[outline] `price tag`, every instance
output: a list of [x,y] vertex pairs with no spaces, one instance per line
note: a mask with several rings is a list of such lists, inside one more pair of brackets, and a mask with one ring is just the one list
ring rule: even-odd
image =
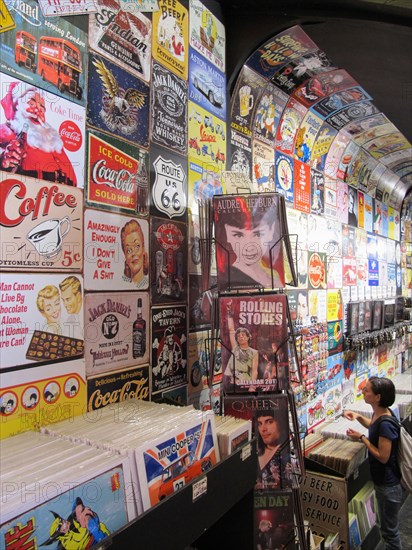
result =
[[243,461],[245,460],[251,456],[251,444],[249,443],[242,448],[241,453],[241,460]]
[[68,16],[89,13],[97,11],[97,9],[94,0],[39,0],[39,4],[44,17],[59,16]]
[[199,498],[203,495],[207,493],[207,476],[205,476],[193,483],[192,488],[193,489],[192,496],[192,500],[193,502]]

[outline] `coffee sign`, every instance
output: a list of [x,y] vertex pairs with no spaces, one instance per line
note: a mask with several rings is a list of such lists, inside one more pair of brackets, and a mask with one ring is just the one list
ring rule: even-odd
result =
[[82,191],[74,187],[27,178],[2,172],[0,176],[0,242],[2,253],[0,264],[1,269],[8,270],[65,271],[81,271],[83,255],[82,243],[83,225],[82,202]]

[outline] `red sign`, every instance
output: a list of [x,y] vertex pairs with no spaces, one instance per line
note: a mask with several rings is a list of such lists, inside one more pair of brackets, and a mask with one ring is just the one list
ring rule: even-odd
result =
[[137,173],[139,164],[137,160],[95,136],[89,133],[89,168],[88,201],[98,203],[113,207],[118,207],[123,210],[136,211],[137,177]]
[[310,189],[310,167],[302,162],[294,159],[295,186],[294,193],[294,208],[302,212],[310,213],[310,196],[311,198]]

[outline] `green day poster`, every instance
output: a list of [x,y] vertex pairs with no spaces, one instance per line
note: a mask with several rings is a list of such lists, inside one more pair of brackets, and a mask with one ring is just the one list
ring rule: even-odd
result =
[[80,105],[85,106],[86,98],[85,92],[87,69],[87,37],[86,33],[63,17],[50,17],[44,18],[38,4],[35,0],[4,0],[5,5],[16,24],[15,28],[1,33],[0,50],[0,70],[7,74],[44,89]]
[[[33,548],[47,547],[51,549],[70,548],[76,549],[87,548],[103,540],[128,523],[134,515],[128,511],[126,490],[130,490],[130,478],[126,480],[127,472],[123,465],[119,465],[80,484],[63,482],[63,492],[47,501],[39,503],[49,492],[47,487],[52,484],[54,488],[49,494],[55,493],[59,487],[58,483],[51,483],[37,488],[39,494],[37,499],[30,491],[31,502],[38,505],[31,509],[22,511],[13,519],[2,525],[0,531],[0,549],[5,550],[13,548]],[[21,492],[19,500],[19,510],[29,507],[28,499]],[[67,530],[62,529],[66,523]]]
[[318,47],[303,30],[300,26],[294,26],[273,37],[254,52],[248,59],[246,64],[260,74],[268,79],[272,78],[279,69],[290,61],[298,58],[311,51],[316,51]]

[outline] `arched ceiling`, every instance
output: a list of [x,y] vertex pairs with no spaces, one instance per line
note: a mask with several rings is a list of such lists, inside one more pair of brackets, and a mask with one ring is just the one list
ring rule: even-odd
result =
[[[260,45],[286,28],[299,24],[310,37],[328,56],[338,66],[347,70],[373,98],[373,102],[390,120],[408,140],[412,143],[412,28],[412,10],[392,3],[336,1],[290,1],[256,0],[226,0],[220,3],[226,22],[227,44],[227,70],[229,90],[233,88],[240,70],[246,60]],[[412,175],[410,175],[403,193],[407,194],[412,188]],[[402,3],[411,6],[411,1]]]

